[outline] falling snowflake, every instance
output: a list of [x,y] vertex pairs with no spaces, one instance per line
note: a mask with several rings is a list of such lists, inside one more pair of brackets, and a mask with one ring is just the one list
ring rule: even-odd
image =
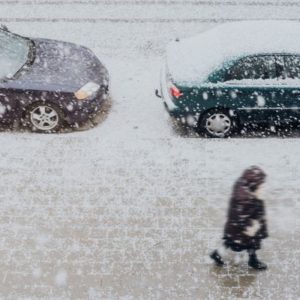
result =
[[0,104],[0,116],[4,115],[4,114],[6,111],[6,106],[1,103]]
[[208,96],[209,97],[207,92],[203,92],[202,96],[204,100],[208,100]]
[[265,106],[266,102],[264,97],[260,95],[258,96],[257,97],[257,106],[261,107]]

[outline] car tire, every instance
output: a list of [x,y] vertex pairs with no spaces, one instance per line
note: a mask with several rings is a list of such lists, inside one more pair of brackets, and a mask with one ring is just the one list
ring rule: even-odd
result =
[[237,127],[237,121],[236,117],[231,115],[229,111],[225,110],[218,109],[214,109],[206,112],[201,116],[198,125],[198,133],[207,137],[218,138],[225,138],[231,136]]
[[45,133],[51,133],[58,132],[63,126],[63,122],[64,118],[61,109],[57,106],[50,103],[45,103],[39,102],[32,105],[27,109],[26,118],[26,123],[30,129],[34,132]]

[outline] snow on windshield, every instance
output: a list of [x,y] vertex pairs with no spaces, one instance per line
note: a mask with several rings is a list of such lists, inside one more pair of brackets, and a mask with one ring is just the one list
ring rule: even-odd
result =
[[9,78],[11,77],[26,63],[29,49],[29,42],[25,39],[12,34],[8,32],[2,31],[0,29],[0,79]]
[[175,81],[187,83],[204,81],[213,70],[219,67],[226,61],[247,55],[266,53],[281,53],[300,54],[300,28],[299,23],[288,21],[244,21],[224,24],[207,31],[196,36],[179,41],[170,43],[167,48],[167,61],[168,67]]

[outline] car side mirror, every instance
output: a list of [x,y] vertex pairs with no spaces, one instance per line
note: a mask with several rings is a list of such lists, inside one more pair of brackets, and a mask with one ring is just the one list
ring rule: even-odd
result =
[[7,26],[3,24],[2,23],[0,27],[3,31],[7,31],[8,33],[9,30]]

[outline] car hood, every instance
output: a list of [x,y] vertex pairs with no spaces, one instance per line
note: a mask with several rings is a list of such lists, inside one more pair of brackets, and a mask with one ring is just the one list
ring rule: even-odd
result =
[[52,40],[42,39],[33,39],[34,45],[34,60],[31,66],[26,68],[21,72],[21,76],[17,80],[19,84],[24,85],[28,88],[47,90],[70,92],[74,92],[87,83],[92,81],[101,85],[107,80],[107,72],[105,68],[91,50],[85,47],[70,43]]

